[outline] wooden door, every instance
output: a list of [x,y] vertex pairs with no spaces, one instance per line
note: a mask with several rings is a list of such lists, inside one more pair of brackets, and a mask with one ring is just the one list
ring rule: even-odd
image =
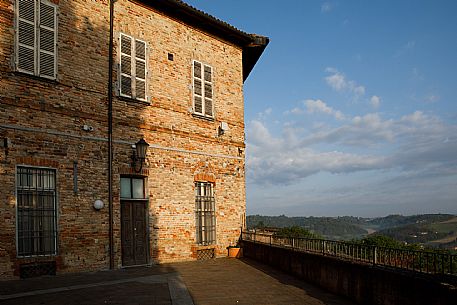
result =
[[146,202],[142,201],[121,201],[121,234],[122,260],[123,266],[143,265],[148,263],[148,256],[147,258],[148,248],[147,228],[146,221]]

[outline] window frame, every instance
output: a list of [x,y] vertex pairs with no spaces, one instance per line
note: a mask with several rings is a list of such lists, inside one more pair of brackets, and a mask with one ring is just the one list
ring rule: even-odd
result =
[[[58,176],[58,172],[55,168],[24,165],[17,165],[15,171],[16,184],[15,185],[16,205],[15,209],[16,215],[15,233],[16,237],[16,255],[18,258],[37,257],[46,257],[57,256],[59,252],[58,246],[59,234],[59,225],[58,221],[59,217],[58,194],[57,186]],[[51,190],[47,189],[47,191],[52,193],[53,205],[52,217],[53,221],[53,238],[52,252],[38,253],[32,253],[34,252],[38,252],[38,250],[32,249],[31,253],[23,253],[26,251],[20,251],[19,228],[19,222],[20,216],[19,198],[21,191],[27,192],[26,191],[27,186],[21,185],[19,175],[24,174],[20,171],[21,168],[27,171],[39,171],[51,173],[53,174],[53,189]],[[31,248],[36,248],[32,237],[31,242],[32,244]],[[37,199],[40,194],[32,194],[32,195],[37,195]],[[36,187],[36,193],[38,193],[38,187]],[[33,172],[32,175],[32,180],[33,179]]]
[[[210,65],[198,60],[193,59],[191,65],[192,81],[191,85],[192,91],[192,106],[193,114],[197,116],[213,120],[215,117],[214,92],[214,68]],[[195,63],[199,63],[201,66],[201,71],[200,76],[202,77],[196,79],[201,80],[201,95],[195,94]],[[195,99],[196,97],[200,97],[202,105],[202,112],[196,112]],[[209,67],[211,70],[211,82],[205,81],[205,67]],[[207,83],[211,85],[211,97],[209,98],[206,97],[205,86]],[[211,115],[206,114],[206,100],[211,100]]]
[[[25,44],[20,42],[19,35],[20,37],[20,24],[21,20],[29,24],[33,24],[31,22],[20,16],[19,6],[21,0],[17,0],[15,4],[15,39],[14,37],[15,44],[14,48],[15,52],[14,61],[15,59],[15,70],[19,72],[38,77],[53,80],[57,80],[58,72],[58,26],[59,21],[58,16],[59,14],[58,9],[58,5],[46,0],[32,0],[34,4],[34,19],[33,23],[34,37],[33,41],[34,45],[32,49]],[[33,50],[33,72],[26,69],[20,68],[20,46]],[[54,25],[53,29],[41,24],[41,13],[40,6],[42,5],[46,5],[53,8]],[[53,39],[53,52],[51,52],[41,48],[40,33],[42,29],[54,32]],[[53,55],[53,75],[51,76],[42,73],[43,69],[41,67],[41,53],[49,55]]]
[[[148,54],[149,50],[147,42],[122,32],[119,32],[119,44],[118,51],[119,49],[118,63],[118,96],[129,99],[149,103],[148,86],[149,71],[148,62]],[[130,74],[126,74],[122,72],[122,55],[128,55],[131,61]],[[130,76],[130,87],[131,95],[126,94],[122,92],[122,76]],[[122,36],[129,38],[131,43],[131,53],[129,54],[122,52]],[[137,92],[137,87],[136,85],[137,79],[144,81],[145,85],[144,95],[144,99],[138,97]],[[137,77],[136,69],[137,61],[144,62],[145,68],[145,78]],[[136,42],[144,43],[145,48],[144,53],[145,60],[143,60],[137,56],[136,47]]]
[[[217,244],[217,223],[216,210],[215,187],[215,183],[206,181],[195,181],[194,185],[195,201],[195,217],[196,239],[196,244],[202,246],[208,246]],[[205,190],[207,186],[209,186],[210,194],[209,196],[207,195],[199,195],[199,188]],[[207,204],[209,199],[210,210],[204,208],[200,208],[205,204],[204,200]],[[210,218],[210,226],[206,225],[207,216]],[[200,198],[202,197],[208,197],[210,198]],[[209,215],[205,215],[205,213],[209,213]],[[206,229],[209,227],[209,230]]]

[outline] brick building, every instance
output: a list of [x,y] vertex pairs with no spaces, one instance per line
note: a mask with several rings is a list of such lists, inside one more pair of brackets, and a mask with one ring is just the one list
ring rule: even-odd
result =
[[[243,32],[178,0],[133,1],[51,0],[0,0],[0,279],[44,273],[85,271],[155,263],[197,259],[201,257],[226,255],[226,246],[235,243],[245,220],[245,185],[243,84],[268,43],[268,38]],[[141,138],[150,144],[143,163],[134,146]]]

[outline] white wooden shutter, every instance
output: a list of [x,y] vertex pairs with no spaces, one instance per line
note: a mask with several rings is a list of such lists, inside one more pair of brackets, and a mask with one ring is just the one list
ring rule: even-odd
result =
[[18,13],[17,36],[17,70],[23,72],[31,74],[36,74],[36,4],[35,0],[18,0],[18,8],[17,6]]
[[146,87],[147,66],[146,59],[146,54],[147,50],[145,41],[135,40],[135,98],[139,100],[145,101],[147,100]]
[[39,43],[38,62],[38,69],[39,67],[38,75],[44,77],[52,79],[56,79],[56,50],[57,28],[57,11],[56,6],[48,4],[46,1],[41,0],[39,4],[39,34],[38,39]]
[[120,95],[127,97],[132,97],[132,72],[133,68],[132,61],[132,53],[133,49],[132,42],[133,41],[132,37],[128,36],[124,34],[121,34],[120,39]]
[[197,61],[193,61],[193,97],[194,109],[194,113],[199,114],[204,114],[203,109],[203,91],[202,72],[203,68],[201,63]]
[[204,65],[204,72],[203,70],[204,76],[204,105],[205,115],[211,117],[213,117],[213,95],[212,74],[212,67],[208,66],[209,65]]

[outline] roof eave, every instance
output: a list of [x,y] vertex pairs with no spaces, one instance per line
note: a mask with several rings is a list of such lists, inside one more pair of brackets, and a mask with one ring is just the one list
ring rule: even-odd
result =
[[133,1],[140,2],[166,15],[179,20],[189,25],[221,39],[234,44],[242,48],[243,52],[243,81],[245,81],[259,59],[269,42],[269,38],[267,37],[246,33],[234,27],[227,23],[222,21],[179,0],[131,0]]
[[255,35],[251,35],[253,38],[253,42],[243,48],[243,81],[246,81],[250,73],[263,53],[265,49],[269,43],[269,38],[267,37]]

